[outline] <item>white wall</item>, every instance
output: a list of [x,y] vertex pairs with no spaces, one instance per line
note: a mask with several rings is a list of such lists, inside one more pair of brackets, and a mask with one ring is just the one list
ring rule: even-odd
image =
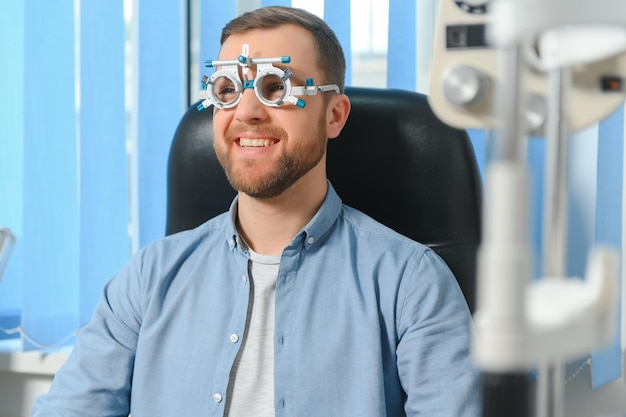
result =
[[50,354],[44,354],[36,352],[16,352],[12,342],[0,342],[0,417],[26,417],[30,416],[32,404],[36,397],[48,391],[54,375],[66,359],[68,354],[68,350]]
[[[591,381],[590,366],[585,366],[578,375],[565,385],[565,417],[609,417],[626,416],[626,383],[624,379],[624,371],[621,378],[599,388],[594,390],[591,389]],[[623,363],[626,358],[624,356]]]
[[52,375],[38,375],[7,372],[0,372],[0,417],[26,417],[30,415],[32,403],[37,396],[48,391],[52,379]]

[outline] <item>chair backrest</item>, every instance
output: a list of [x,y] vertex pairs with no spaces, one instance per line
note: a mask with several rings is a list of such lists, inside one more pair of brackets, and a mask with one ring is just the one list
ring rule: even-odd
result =
[[[447,263],[455,275],[472,312],[475,306],[476,254],[480,239],[481,182],[473,148],[466,132],[446,125],[433,114],[425,95],[401,90],[348,87],[345,93],[350,97],[352,109],[346,125],[340,136],[329,141],[327,161],[328,177],[345,203],[362,211],[395,230],[434,249]],[[193,104],[184,115],[176,131],[169,155],[166,234],[170,234],[194,227],[227,210],[235,192],[230,186],[213,150],[212,109],[199,112]]]

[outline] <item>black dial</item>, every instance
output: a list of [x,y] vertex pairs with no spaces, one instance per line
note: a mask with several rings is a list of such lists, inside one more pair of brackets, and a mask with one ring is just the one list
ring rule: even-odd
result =
[[460,8],[466,12],[473,14],[485,14],[487,11],[487,7],[489,0],[454,0],[455,4]]

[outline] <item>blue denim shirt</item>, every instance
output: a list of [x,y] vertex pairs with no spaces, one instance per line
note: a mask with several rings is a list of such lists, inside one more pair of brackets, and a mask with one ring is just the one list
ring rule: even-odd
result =
[[[433,251],[381,225],[360,212],[344,205],[331,186],[320,210],[283,251],[276,288],[275,323],[275,416],[280,417],[346,417],[419,416],[438,417],[478,416],[480,407],[478,376],[469,359],[471,317],[457,283],[446,265]],[[244,334],[249,299],[248,254],[241,245],[233,221],[238,206],[235,199],[230,211],[194,229],[165,238],[142,249],[107,285],[90,323],[81,330],[70,358],[56,376],[49,393],[37,399],[32,416],[86,417],[95,416],[172,417],[223,416],[230,373]]]

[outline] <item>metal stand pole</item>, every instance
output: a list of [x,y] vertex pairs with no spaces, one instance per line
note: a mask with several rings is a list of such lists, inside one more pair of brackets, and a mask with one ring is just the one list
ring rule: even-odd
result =
[[[498,126],[494,150],[494,160],[515,164],[526,164],[522,157],[526,153],[521,151],[525,144],[525,128],[522,124],[522,119],[519,105],[520,99],[519,65],[521,52],[518,44],[510,47],[499,49],[500,84],[498,86],[498,99],[497,104],[499,115],[498,119],[502,125]],[[532,402],[531,393],[532,384],[527,371],[523,369],[515,369],[501,372],[487,371],[483,372],[483,417],[531,417],[531,406]],[[516,266],[510,265],[503,268],[505,270]],[[513,285],[509,290],[515,290]]]
[[[565,279],[566,275],[567,245],[567,226],[568,212],[567,208],[568,192],[567,170],[569,129],[566,117],[566,96],[567,87],[571,81],[571,70],[567,68],[560,68],[552,71],[549,75],[549,88],[546,142],[546,187],[544,197],[543,271],[543,279]],[[539,379],[537,400],[537,417],[564,417],[564,364],[556,360],[541,364],[539,371]]]

